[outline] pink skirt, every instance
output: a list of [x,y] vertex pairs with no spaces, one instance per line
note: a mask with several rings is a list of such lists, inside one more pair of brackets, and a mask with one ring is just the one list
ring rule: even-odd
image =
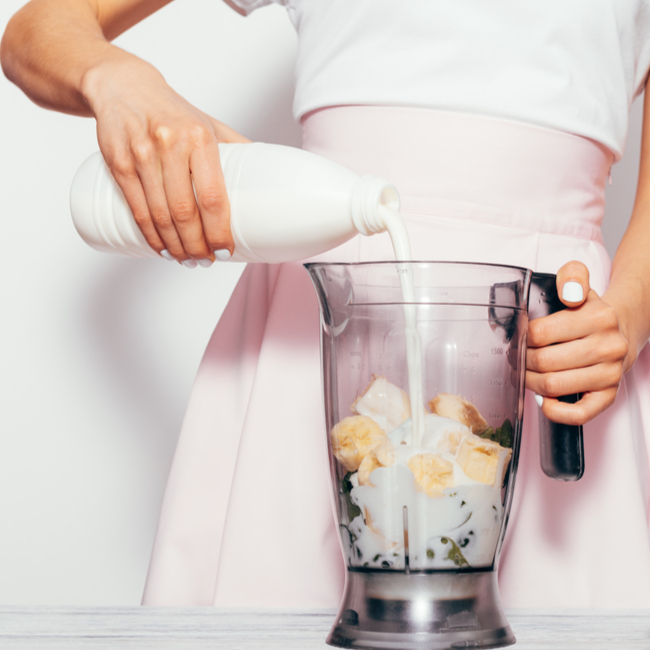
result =
[[[344,568],[331,503],[320,373],[318,308],[315,293],[302,264],[248,265],[210,341],[196,379],[167,486],[143,600],[143,604],[301,607],[338,605],[344,582]],[[415,259],[473,261],[512,264],[554,274],[568,260],[580,260],[590,268],[592,288],[603,293],[611,267],[599,232],[604,209],[604,186],[614,155],[600,144],[581,137],[505,120],[411,108],[337,107],[314,112],[304,120],[304,147],[357,171],[383,177],[398,186]],[[647,346],[621,386],[615,405],[585,427],[585,476],[576,483],[558,483],[544,476],[539,466],[536,403],[527,395],[521,454],[514,503],[499,569],[500,588],[505,607],[650,607],[650,541],[648,518],[650,495],[650,357]],[[388,236],[359,237],[320,258],[332,261],[393,260]]]

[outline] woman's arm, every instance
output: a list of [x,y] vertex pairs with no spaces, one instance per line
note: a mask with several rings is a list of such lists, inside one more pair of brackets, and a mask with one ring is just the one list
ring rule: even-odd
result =
[[229,207],[219,161],[217,142],[240,142],[246,139],[190,104],[169,87],[160,73],[145,61],[111,44],[109,40],[166,4],[171,0],[32,0],[9,21],[0,46],[0,56],[4,73],[39,105],[59,111],[96,117],[99,146],[113,175],[123,191],[136,220],[150,246],[158,252],[165,250],[187,265],[196,265],[192,260],[214,260],[213,250],[233,249],[229,226]]
[[[631,368],[639,353],[650,337],[650,88],[646,85],[640,169],[635,203],[628,227],[614,257],[609,287],[601,298],[589,286],[588,273],[584,265],[574,262],[564,266],[558,275],[558,291],[560,295],[566,282],[576,282],[582,289],[584,300],[564,301],[570,309],[529,323],[527,370],[527,387],[544,397],[543,411],[551,420],[572,424],[583,424],[602,412],[614,402],[622,376]],[[584,397],[576,404],[561,403],[555,397],[582,392]]]
[[639,176],[634,207],[628,227],[614,257],[610,285],[602,298],[613,307],[619,318],[621,329],[629,344],[629,349],[625,364],[625,372],[629,369],[650,337],[650,83],[647,83],[644,101],[644,111]]
[[16,84],[36,103],[46,108],[77,115],[92,116],[93,112],[83,91],[85,76],[105,60],[110,58],[126,60],[131,56],[108,42],[170,1],[169,0],[33,0],[11,17],[0,44],[0,58],[5,75]]

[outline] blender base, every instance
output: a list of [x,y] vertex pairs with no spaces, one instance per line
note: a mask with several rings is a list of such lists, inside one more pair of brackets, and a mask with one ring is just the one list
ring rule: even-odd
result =
[[360,571],[348,570],[345,592],[335,623],[326,641],[329,645],[346,648],[360,648],[392,650],[450,650],[462,648],[498,648],[514,644],[516,641],[502,607],[498,590],[496,571],[489,569],[485,571],[431,572]]

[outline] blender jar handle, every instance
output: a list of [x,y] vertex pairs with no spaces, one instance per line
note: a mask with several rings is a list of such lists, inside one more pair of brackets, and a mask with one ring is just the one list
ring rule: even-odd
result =
[[[551,422],[539,408],[540,465],[544,473],[552,479],[564,481],[578,481],[584,473],[583,427]],[[533,272],[531,280],[528,312],[530,320],[552,314],[565,308],[557,293],[555,275]],[[580,399],[581,393],[557,398],[561,401],[573,404]]]

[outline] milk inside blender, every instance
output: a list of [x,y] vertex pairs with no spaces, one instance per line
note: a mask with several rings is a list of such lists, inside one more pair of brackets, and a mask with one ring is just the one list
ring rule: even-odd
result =
[[[334,646],[360,648],[490,648],[515,643],[498,594],[496,571],[513,492],[522,422],[528,294],[531,272],[523,268],[480,264],[421,262],[382,262],[374,263],[306,265],[320,301],[323,386],[333,496],[347,572],[345,595],[327,642]],[[408,339],[415,323],[417,345]],[[409,304],[405,304],[405,280],[410,288]]]

